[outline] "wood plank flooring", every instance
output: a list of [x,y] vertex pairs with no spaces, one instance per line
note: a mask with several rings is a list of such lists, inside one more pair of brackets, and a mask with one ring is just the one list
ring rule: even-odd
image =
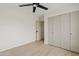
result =
[[65,50],[64,49],[53,46],[49,45],[45,45],[44,46],[43,41],[35,41],[37,42],[30,43],[19,47],[15,48],[2,52],[0,52],[0,56],[79,56],[79,54],[77,53]]

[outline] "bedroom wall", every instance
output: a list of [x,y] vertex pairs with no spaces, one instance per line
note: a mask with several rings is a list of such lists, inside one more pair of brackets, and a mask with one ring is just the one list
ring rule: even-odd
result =
[[21,4],[0,4],[0,51],[2,51],[12,48],[25,44],[35,41],[35,20],[33,18],[32,7],[30,7],[24,8],[26,7],[22,8],[21,8],[17,6]]

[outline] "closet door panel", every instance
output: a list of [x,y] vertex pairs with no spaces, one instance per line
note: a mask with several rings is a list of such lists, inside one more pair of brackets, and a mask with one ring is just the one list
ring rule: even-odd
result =
[[54,40],[54,17],[50,18],[48,20],[48,31],[49,37],[48,35],[49,41],[48,39],[49,44],[53,44]]
[[71,13],[71,34],[72,32],[71,39],[71,50],[77,52],[79,52],[79,11]]
[[55,16],[54,23],[54,45],[60,47],[61,43],[61,23],[60,16]]
[[49,34],[49,40],[48,40],[50,45],[51,43],[52,45],[60,47],[61,41],[61,23],[60,16],[55,16],[51,18],[51,20],[50,18],[48,22],[49,26],[48,24],[49,30],[48,28]]
[[49,26],[48,24],[49,28],[49,40],[48,40],[50,44],[54,45],[55,46],[62,47],[62,48],[70,50],[70,42],[71,44],[70,39],[71,39],[70,34],[70,14],[62,14],[64,15],[55,16],[51,18],[48,22]]
[[71,40],[70,33],[70,14],[65,14],[61,15],[61,32],[62,34],[61,39],[62,37],[61,42],[61,46],[62,48],[70,50],[70,38]]

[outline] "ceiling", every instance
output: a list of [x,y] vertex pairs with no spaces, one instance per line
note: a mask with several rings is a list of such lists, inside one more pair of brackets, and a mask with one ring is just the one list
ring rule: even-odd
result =
[[[43,15],[45,12],[49,12],[53,11],[53,12],[60,9],[73,6],[79,6],[79,3],[39,3],[42,5],[46,6],[48,9],[48,11],[38,8],[36,10],[35,14],[39,16]],[[15,8],[16,7],[20,10],[26,10],[27,11],[28,9],[31,13],[33,9],[32,10],[33,7],[32,6],[22,7],[24,8],[19,8],[19,5],[24,4],[29,4],[27,3],[8,3],[4,4],[6,3],[2,4],[4,3],[0,4],[0,8],[2,5],[2,7],[7,6],[9,8]]]
[[[51,11],[54,15],[54,12],[58,10],[58,11],[66,8],[66,10],[68,6],[69,8],[72,7],[76,7],[77,8],[78,7],[79,9],[79,3],[39,3],[42,5],[47,7],[49,9],[47,11],[40,8],[37,8],[35,13],[37,17],[38,16],[42,16],[45,12],[50,13],[47,15],[50,15]],[[31,14],[33,10],[33,7],[31,6],[29,6],[21,8],[20,9],[19,5],[24,4],[29,4],[27,3],[0,3],[0,10],[4,10],[5,13],[7,11],[5,10],[10,11],[6,9],[11,9],[9,10],[13,9],[15,11],[18,10],[16,11],[20,12],[24,14],[28,13]],[[43,21],[42,19],[41,21]],[[15,10],[15,9],[16,9],[17,10]]]
[[48,11],[42,10],[44,9],[37,8],[36,13],[37,15],[41,15],[45,13],[43,12],[49,12],[53,11],[53,12],[60,9],[68,7],[73,7],[71,6],[75,7],[73,6],[79,6],[79,3],[41,3],[41,5],[43,5],[47,7],[48,7]]

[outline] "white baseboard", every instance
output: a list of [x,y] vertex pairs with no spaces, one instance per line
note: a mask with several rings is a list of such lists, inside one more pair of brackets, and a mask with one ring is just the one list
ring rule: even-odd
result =
[[0,52],[1,52],[11,49],[24,45],[32,42],[35,42],[35,40],[31,40],[26,42],[20,43],[17,45],[12,46],[8,48],[0,50]]

